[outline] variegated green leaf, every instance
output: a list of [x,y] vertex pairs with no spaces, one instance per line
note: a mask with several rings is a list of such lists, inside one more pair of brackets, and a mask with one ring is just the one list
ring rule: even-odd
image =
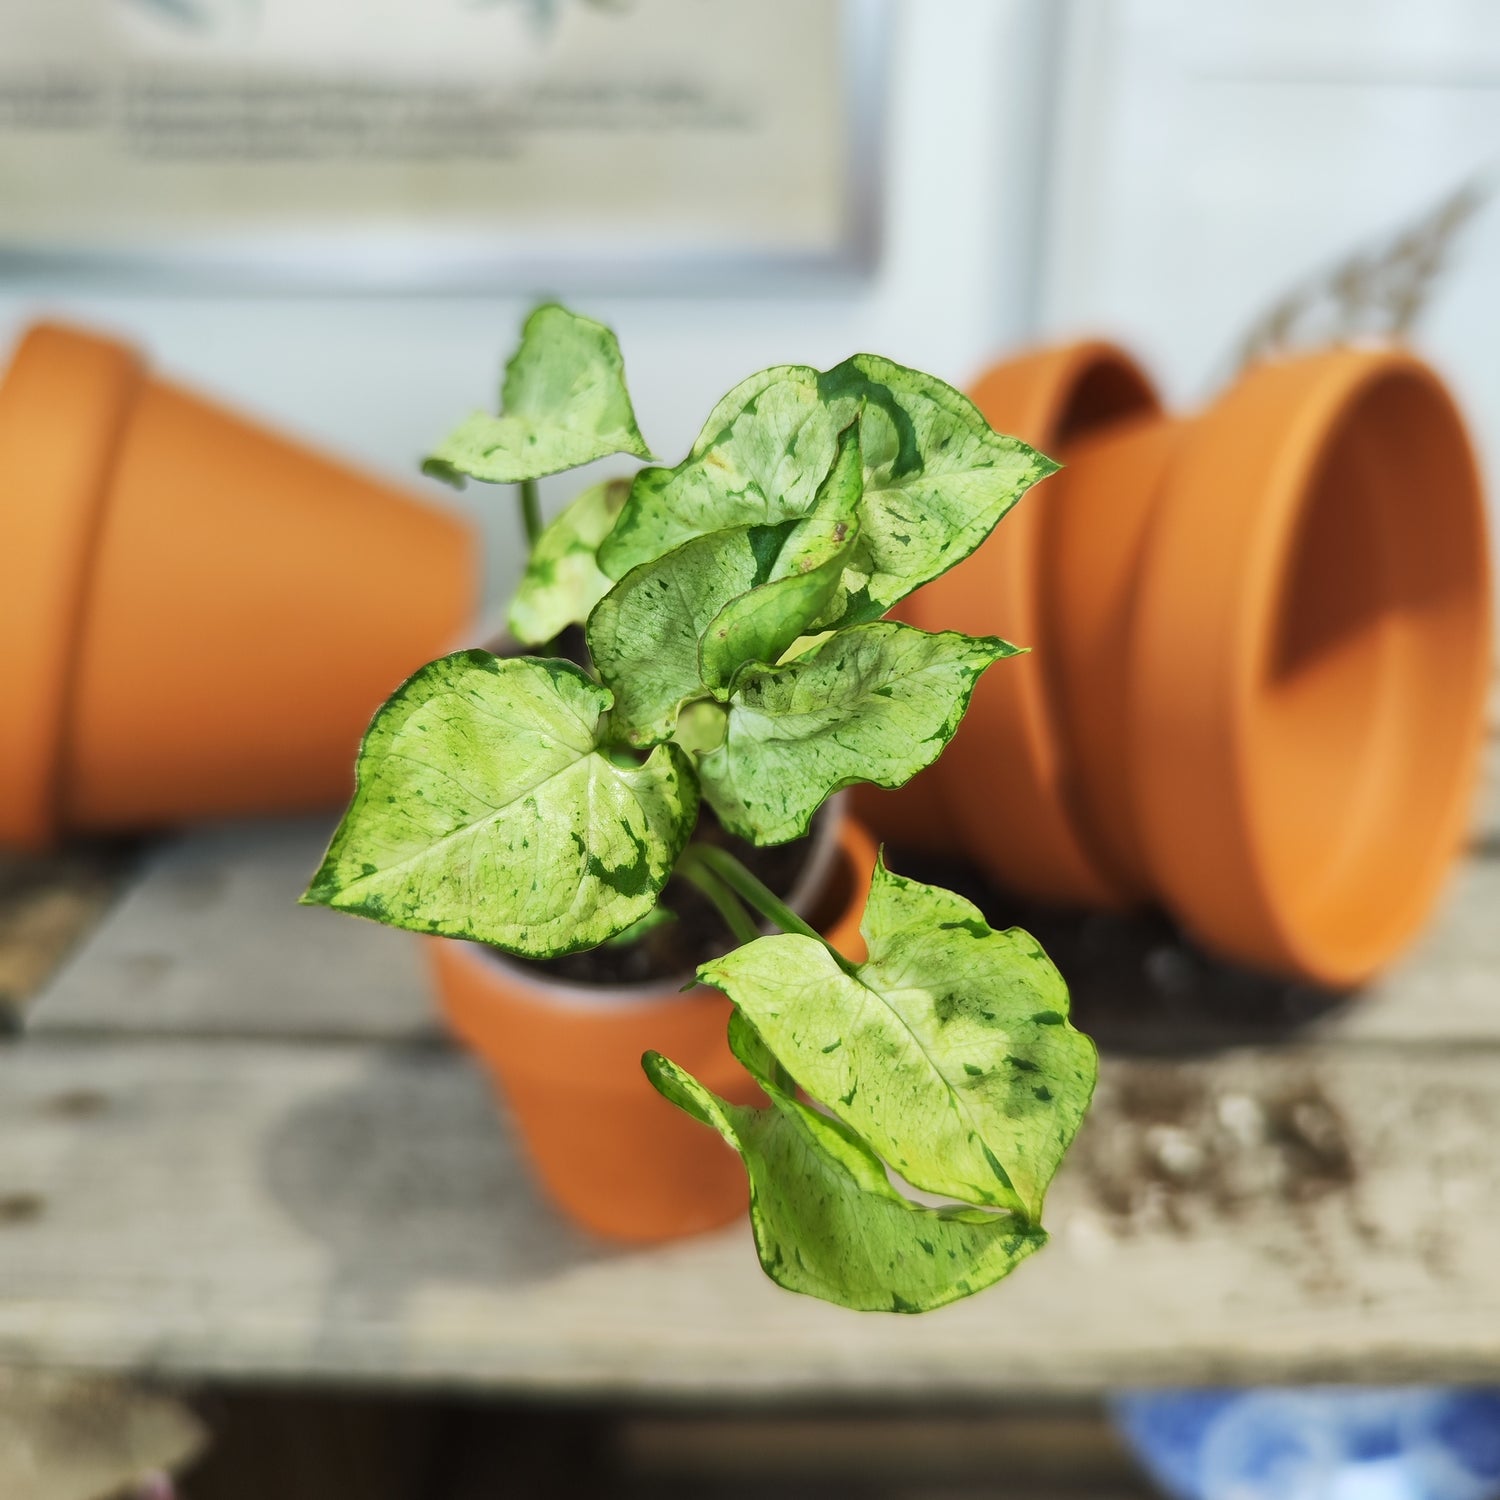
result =
[[1007,1214],[971,1207],[930,1208],[906,1200],[891,1186],[877,1157],[845,1127],[802,1104],[763,1074],[762,1084],[772,1107],[758,1109],[728,1104],[660,1054],[648,1053],[643,1062],[649,1078],[664,1097],[719,1133],[742,1157],[750,1181],[752,1227],[760,1261],[768,1276],[784,1288],[862,1311],[921,1312],[945,1305],[995,1283],[1046,1242],[1046,1233]]
[[600,566],[615,579],[700,535],[741,526],[774,525],[809,514],[821,483],[833,464],[839,431],[817,397],[816,371],[799,365],[767,368],[740,383],[715,404],[687,458],[675,468],[646,468],[635,476],[631,497],[610,539],[600,550]]
[[980,544],[1022,492],[1057,466],[1019,440],[995,433],[971,401],[940,380],[875,356],[858,355],[825,373],[799,366],[776,367],[749,378],[718,403],[686,460],[674,469],[647,469],[637,476],[629,501],[600,553],[600,567],[615,578],[703,533],[743,525],[772,525],[807,515],[835,457],[838,435],[850,422],[859,421],[865,486],[859,507],[860,539],[822,623],[855,623],[877,617],[921,584],[949,569]]
[[1077,1129],[1092,1094],[1097,1066],[1093,1043],[1069,1024],[1067,986],[1032,938],[1019,930],[992,932],[975,906],[953,893],[894,875],[878,865],[862,927],[870,957],[850,972],[817,940],[793,934],[761,938],[700,969],[700,978],[727,993],[800,1085],[829,1108],[914,1186],[937,1194],[1013,1210],[1034,1224],[1040,1217],[1045,1191]]
[[758,844],[782,843],[805,834],[812,815],[832,792],[860,781],[895,788],[935,760],[958,727],[980,672],[1017,649],[993,637],[973,638],[950,632],[930,634],[897,622],[880,621],[836,632],[822,645],[777,668],[747,667],[736,680],[722,742],[699,761],[704,794],[729,831]]
[[696,539],[624,577],[596,606],[587,624],[587,641],[594,666],[616,696],[610,731],[617,740],[641,747],[671,738],[682,705],[708,693],[700,674],[699,649],[703,633],[729,601],[764,580],[777,539],[762,529],[741,528]]
[[502,392],[502,415],[475,413],[465,420],[436,450],[423,468],[434,476],[460,482],[466,477],[494,483],[512,483],[544,477],[619,452],[650,460],[652,456],[640,433],[625,383],[623,362],[615,335],[604,325],[552,303],[536,308],[525,322],[520,347],[507,365]]
[[699,650],[701,681],[715,690],[729,687],[740,668],[750,662],[773,665],[829,604],[839,586],[848,558],[858,542],[857,508],[862,492],[862,469],[857,426],[852,425],[841,434],[836,457],[807,518],[793,525],[765,583],[729,601],[704,631]]
[[597,568],[597,548],[608,534],[630,491],[629,479],[613,479],[583,490],[543,531],[531,553],[527,568],[509,607],[509,626],[516,639],[528,645],[550,642],[568,625],[583,623],[594,606],[612,586],[612,581]]
[[482,651],[465,651],[431,662],[407,681],[376,714],[359,750],[355,796],[304,899],[412,930],[480,940],[534,958],[589,948],[627,928],[651,910],[697,818],[697,789],[683,751],[663,745],[642,765],[619,765],[600,750],[600,722],[611,706],[611,694],[569,663],[531,658],[498,659]]
[[849,497],[850,469],[842,466],[826,487],[831,499],[809,518],[763,527],[740,527],[701,536],[629,573],[600,601],[588,619],[587,636],[591,659],[617,699],[610,732],[625,743],[644,747],[672,736],[683,705],[714,693],[723,698],[736,669],[761,652],[778,654],[802,634],[838,579],[824,567],[852,543],[852,523],[836,506]]

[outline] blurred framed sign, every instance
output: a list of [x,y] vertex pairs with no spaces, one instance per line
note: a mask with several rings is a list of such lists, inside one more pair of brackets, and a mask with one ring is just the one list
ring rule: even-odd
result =
[[405,0],[36,0],[0,0],[0,271],[95,269],[167,281],[398,288],[515,288],[566,281],[679,288],[697,278],[710,287],[748,272],[861,269],[873,259],[885,0]]

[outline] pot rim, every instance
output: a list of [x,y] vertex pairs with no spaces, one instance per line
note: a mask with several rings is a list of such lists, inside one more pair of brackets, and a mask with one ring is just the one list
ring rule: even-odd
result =
[[0,473],[13,465],[29,469],[28,456],[45,446],[58,460],[28,475],[32,486],[6,497],[11,507],[25,507],[13,525],[24,528],[20,540],[0,550],[0,635],[9,645],[0,655],[0,694],[8,708],[0,718],[0,844],[32,850],[50,848],[60,832],[63,802],[61,779],[72,701],[74,666],[97,536],[107,508],[110,479],[132,408],[147,379],[144,359],[130,346],[59,323],[38,321],[23,332],[0,383]]

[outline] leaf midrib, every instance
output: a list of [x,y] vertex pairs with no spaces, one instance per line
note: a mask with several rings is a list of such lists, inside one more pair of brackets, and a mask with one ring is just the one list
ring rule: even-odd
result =
[[[989,1147],[987,1136],[960,1093],[938,1066],[931,1052],[907,1020],[884,993],[866,982],[863,976],[869,969],[878,969],[881,963],[880,950],[876,949],[866,963],[858,966],[854,974],[845,976],[875,997],[894,1018],[915,1046],[933,1073],[941,1082],[954,1104],[956,1111],[973,1131],[975,1137]],[[1010,1190],[1016,1205],[998,1204],[993,1206],[1009,1208],[1021,1222],[1029,1225],[1033,1222],[1029,1208],[1012,1182]],[[908,986],[909,991],[930,997],[930,991],[922,986]],[[939,1192],[946,1189],[931,1188],[925,1190]]]
[[[498,819],[521,799],[534,793],[551,781],[572,771],[588,759],[596,759],[625,787],[639,808],[639,798],[623,777],[617,774],[619,770],[603,756],[595,746],[524,789],[498,807],[492,807],[487,815],[465,824],[435,839],[424,842],[420,849],[372,873],[355,877],[347,882],[344,889],[348,891],[399,872],[417,863],[425,862],[425,858],[445,845],[472,834]],[[591,773],[589,779],[592,784],[596,776]],[[592,811],[592,789],[590,795],[590,811]]]

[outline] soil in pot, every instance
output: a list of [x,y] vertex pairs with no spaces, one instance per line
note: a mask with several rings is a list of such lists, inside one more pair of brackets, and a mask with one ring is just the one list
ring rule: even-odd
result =
[[[655,981],[680,983],[702,964],[722,955],[737,944],[716,909],[697,887],[674,874],[659,902],[672,918],[651,928],[634,941],[605,943],[596,948],[540,962],[513,957],[509,961],[542,979],[603,988],[639,985]],[[791,898],[831,815],[826,810],[819,813],[809,838],[777,846],[758,848],[726,832],[706,804],[701,810],[693,842],[725,848],[780,899]],[[830,901],[819,898],[810,919],[823,915]]]

